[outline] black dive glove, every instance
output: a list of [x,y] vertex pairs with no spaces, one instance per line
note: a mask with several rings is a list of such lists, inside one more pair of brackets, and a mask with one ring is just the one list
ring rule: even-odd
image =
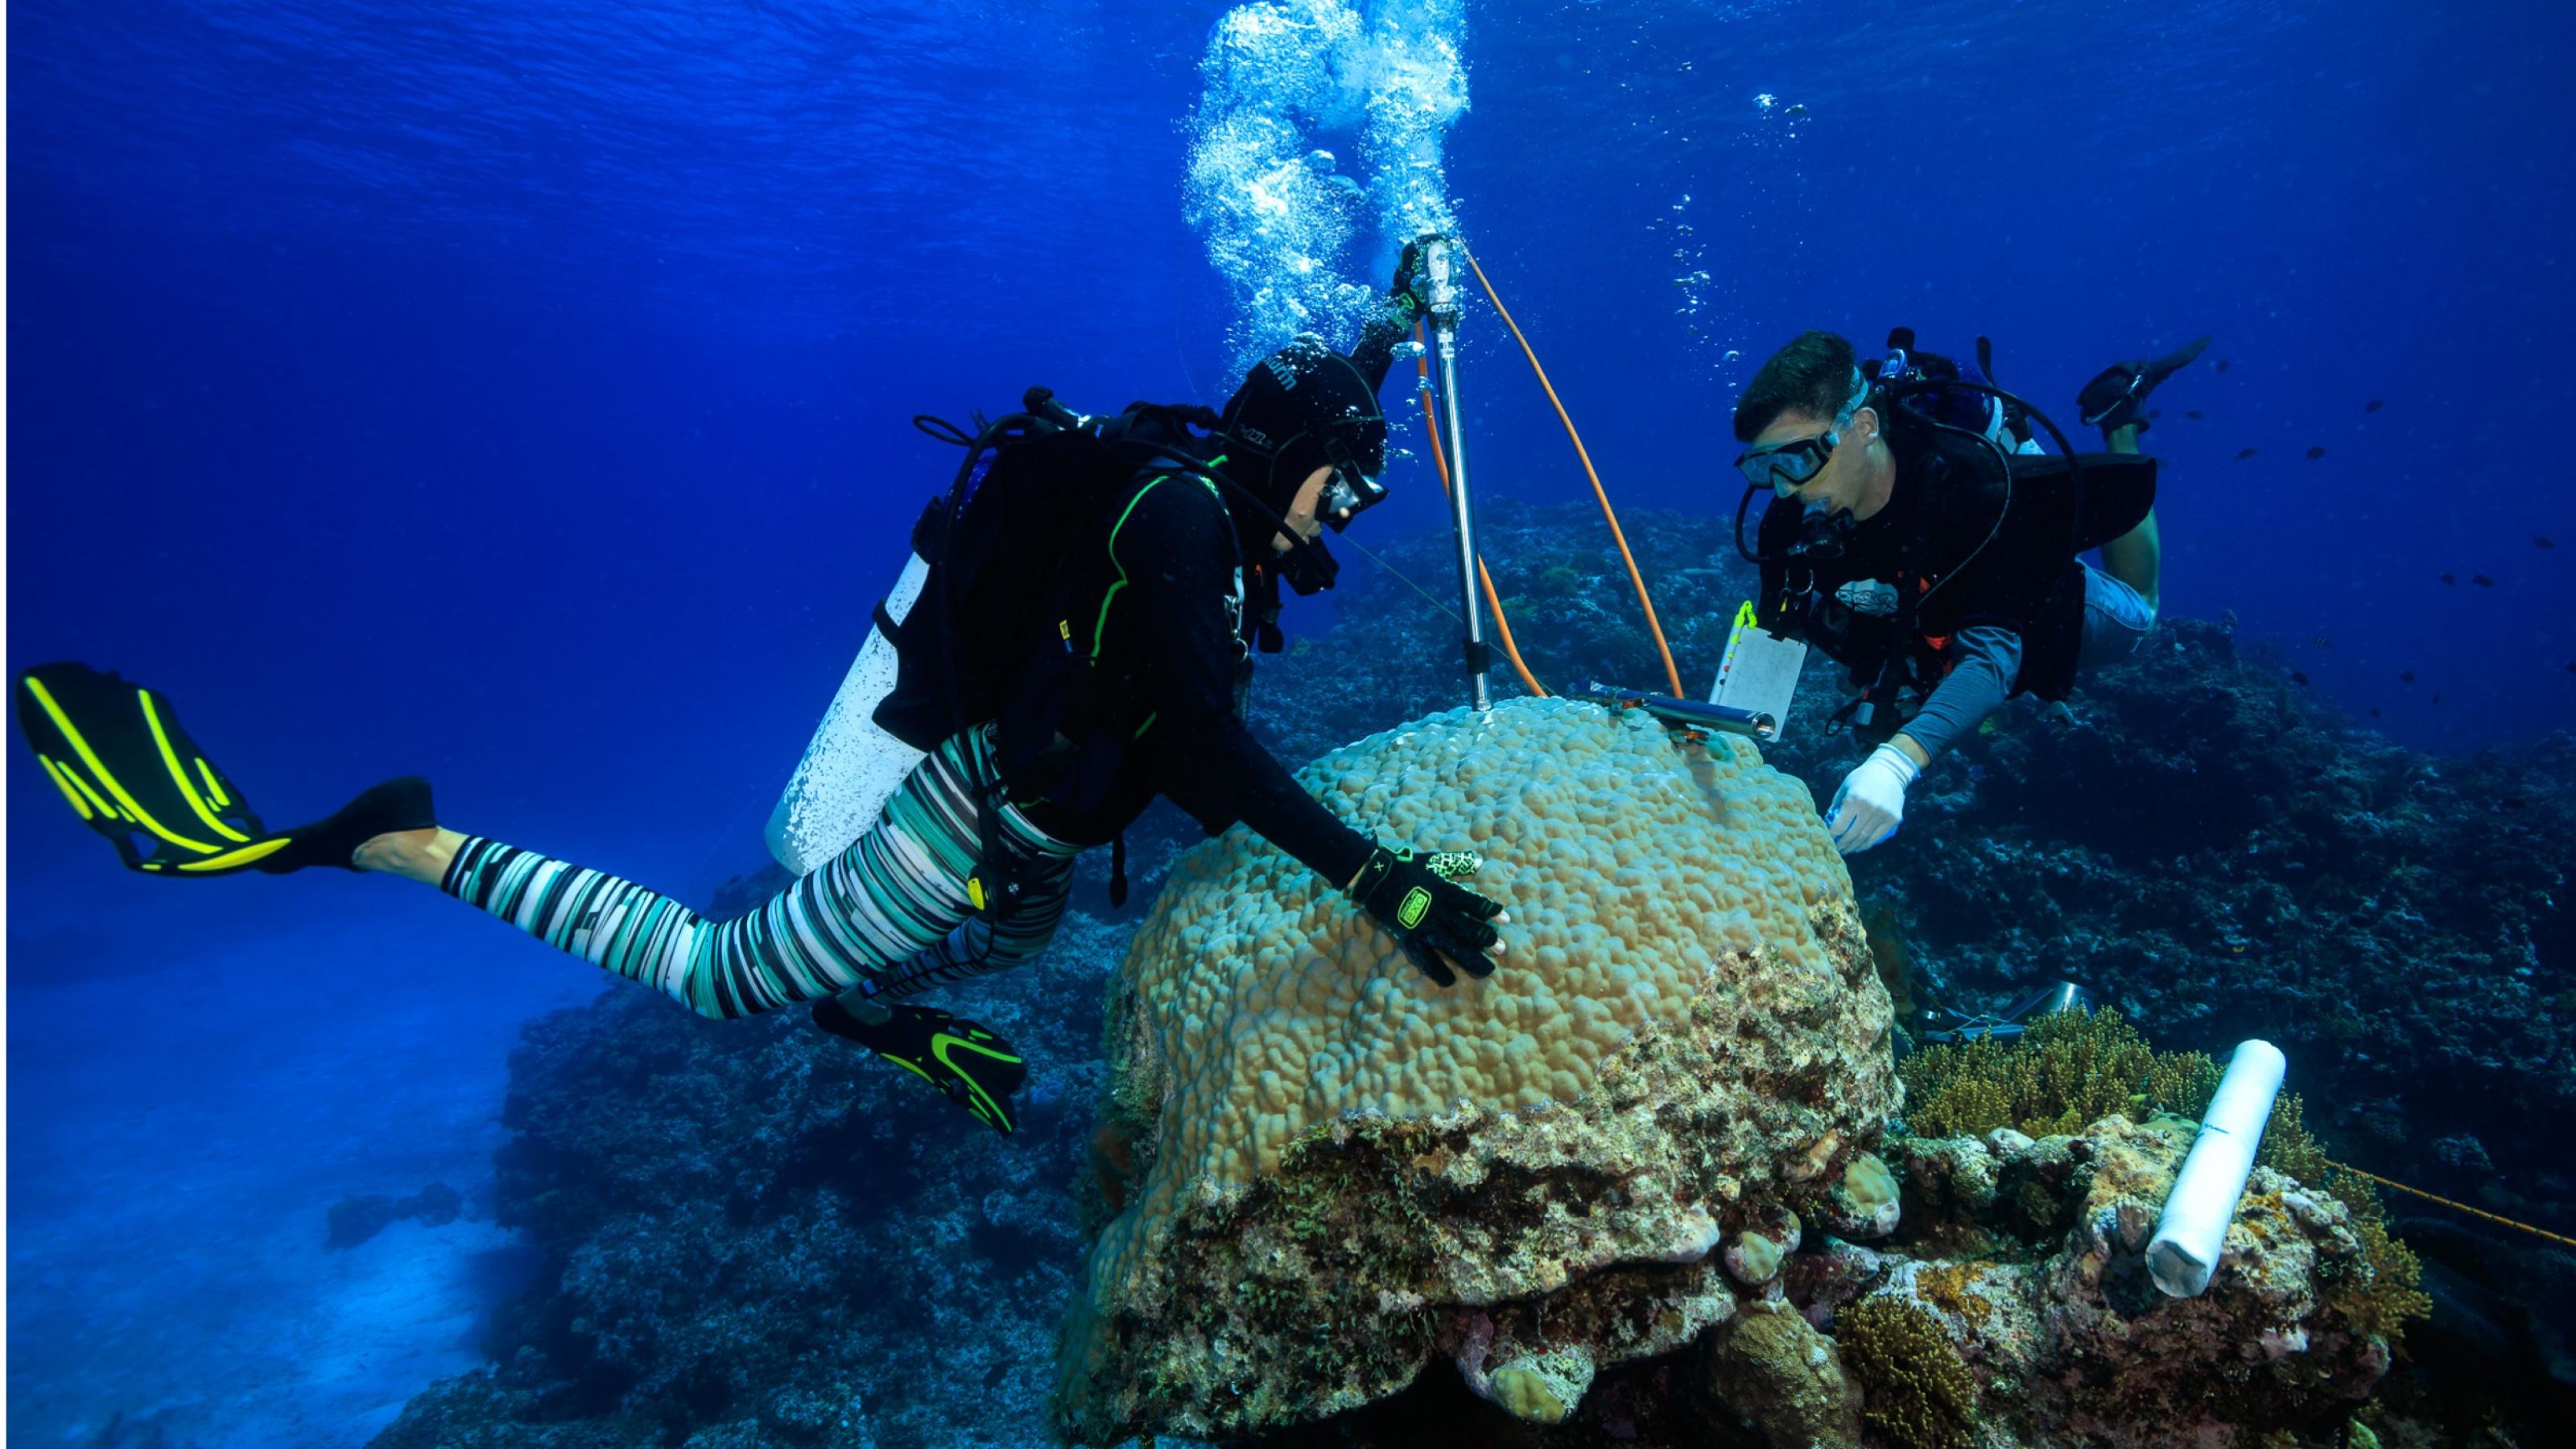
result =
[[1429,281],[1420,242],[1416,240],[1405,245],[1389,288],[1391,306],[1402,314],[1407,323],[1427,309]]
[[1491,974],[1495,965],[1482,953],[1499,949],[1500,935],[1490,921],[1504,916],[1502,904],[1453,884],[1455,879],[1476,873],[1482,861],[1474,852],[1441,852],[1419,857],[1409,848],[1394,852],[1381,847],[1372,851],[1347,892],[1392,934],[1414,964],[1441,987],[1457,983],[1453,964],[1480,978]]
[[1009,1097],[1027,1078],[1026,1064],[1006,1040],[978,1024],[936,1008],[897,1004],[888,1022],[867,1025],[834,998],[816,1003],[811,1014],[817,1027],[861,1045],[882,1058],[922,1076],[950,1100],[1007,1136],[1016,1130],[1016,1115]]

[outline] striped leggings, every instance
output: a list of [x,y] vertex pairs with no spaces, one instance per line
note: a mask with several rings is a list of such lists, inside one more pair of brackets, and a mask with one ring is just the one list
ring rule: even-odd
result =
[[707,1018],[734,1018],[858,989],[870,997],[901,998],[949,981],[1015,967],[1041,952],[1062,919],[1080,846],[1047,836],[1007,803],[1000,808],[1004,847],[1025,886],[1019,902],[998,928],[975,918],[964,885],[979,852],[976,812],[966,752],[972,750],[986,780],[996,778],[988,727],[950,738],[916,767],[870,829],[839,856],[744,918],[711,923],[672,899],[625,880],[477,836],[466,841],[442,881],[442,890],[623,977],[655,986]]

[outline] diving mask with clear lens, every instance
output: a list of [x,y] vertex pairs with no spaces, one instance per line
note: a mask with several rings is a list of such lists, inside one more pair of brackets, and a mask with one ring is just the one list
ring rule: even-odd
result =
[[1784,499],[1811,481],[1822,471],[1839,442],[1839,430],[1830,430],[1822,434],[1773,445],[1749,449],[1738,457],[1735,465],[1753,487],[1771,489]]

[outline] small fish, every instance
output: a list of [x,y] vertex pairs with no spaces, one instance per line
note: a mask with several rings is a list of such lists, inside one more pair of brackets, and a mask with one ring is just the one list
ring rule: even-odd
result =
[[2443,697],[2437,693],[2431,696],[2430,704],[2438,705]]
[[2536,535],[2532,537],[2533,544],[2537,547],[2544,550],[2554,550],[2556,546],[2552,537]]
[[2412,670],[2400,671],[2399,676],[2402,682],[2412,685],[2417,681],[2417,677]]
[[2528,802],[2525,797],[2515,796],[2502,797],[2499,803],[2507,810],[2520,810],[2526,808]]
[[2149,420],[2160,418],[2162,414],[2160,409],[2150,409],[2146,415]]
[[2238,461],[2249,459],[2257,455],[2258,449],[2254,447],[2245,447],[2235,456]]
[[2576,674],[2576,661],[2571,661],[2566,665],[2567,673]]
[[2205,414],[2199,410],[2189,410],[2183,415],[2187,418],[2193,420],[2202,420]]
[[2290,675],[2290,679],[2294,684],[2304,687],[2310,684],[2309,678],[2304,672],[2294,671]]
[[2368,401],[2365,406],[2365,413],[2374,413],[2379,410],[2385,405],[2384,400],[2375,398]]
[[2491,588],[2495,586],[2493,580],[2484,574],[2472,574],[2471,583],[2477,587],[2486,588]]
[[2230,365],[2230,360],[2226,359],[2220,359],[2215,366],[2215,370],[2220,373],[2224,373],[2229,370]]
[[2447,571],[2438,576],[2441,582],[2448,586],[2456,586],[2457,580],[2456,575]]
[[2375,719],[2381,717],[2381,710],[2375,707],[2368,710],[2368,716]]
[[2321,445],[2316,445],[2307,448],[2306,457],[2310,460],[2316,460],[2325,457],[2328,449]]

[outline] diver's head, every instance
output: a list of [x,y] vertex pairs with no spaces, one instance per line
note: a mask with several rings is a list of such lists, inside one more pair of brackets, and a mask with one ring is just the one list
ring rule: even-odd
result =
[[1888,505],[1896,470],[1885,439],[1880,408],[1869,401],[1870,387],[1850,342],[1834,334],[1810,330],[1772,356],[1755,375],[1736,407],[1732,421],[1737,439],[1750,445],[1737,460],[1738,469],[1755,488],[1767,488],[1831,519],[1867,520]]
[[[1350,358],[1330,349],[1311,334],[1305,334],[1253,367],[1224,410],[1217,432],[1223,473],[1277,514],[1286,516],[1312,484],[1315,492],[1306,516],[1337,531],[1386,496],[1376,477],[1384,470],[1387,424],[1373,388]],[[1255,520],[1245,520],[1246,538],[1253,538]]]

